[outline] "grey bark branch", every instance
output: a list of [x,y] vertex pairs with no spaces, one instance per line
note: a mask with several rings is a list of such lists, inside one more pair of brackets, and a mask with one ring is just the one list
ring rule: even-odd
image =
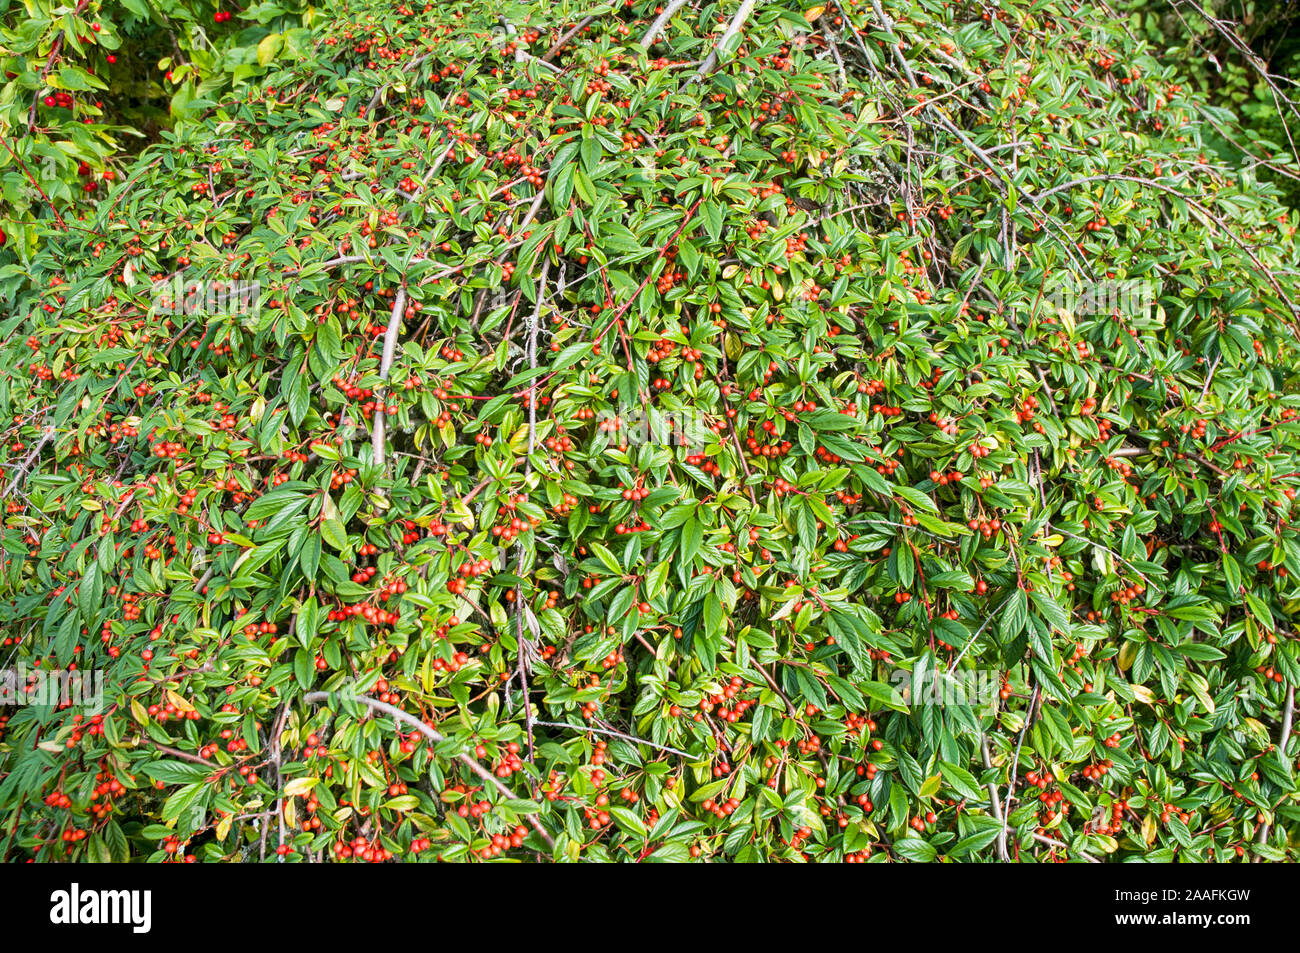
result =
[[385,412],[383,404],[386,389],[381,385],[386,384],[395,355],[397,340],[407,301],[407,292],[404,284],[398,291],[384,338],[384,343],[379,372],[381,383],[377,397],[380,404],[374,412],[371,437],[372,441],[372,460],[381,467],[385,464]]
[[727,26],[724,32],[688,83],[695,83],[702,80],[715,69],[719,62],[720,52],[732,38],[742,31],[756,4],[756,0],[744,0],[737,12]]
[[[1279,743],[1279,751],[1283,761],[1287,760],[1286,750],[1291,734],[1293,722],[1293,713],[1295,702],[1295,685],[1289,685],[1285,696],[1282,728]],[[1258,846],[1266,845],[1271,829],[1271,822],[1266,822],[1262,827],[1257,842]],[[1257,853],[1251,862],[1260,863],[1263,857]]]
[[664,9],[641,38],[640,45],[647,50],[654,43],[657,36],[681,7],[685,6],[688,0],[673,0]]
[[[420,732],[426,739],[435,744],[441,744],[446,738],[414,716],[392,705],[364,695],[343,695],[342,697],[388,715]],[[455,756],[503,797],[509,800],[516,800],[516,795],[479,762],[466,754],[462,753]],[[554,846],[554,840],[533,814],[528,814],[524,817],[549,846]],[[330,692],[312,692],[304,696],[304,702],[312,705],[329,702],[331,698]]]

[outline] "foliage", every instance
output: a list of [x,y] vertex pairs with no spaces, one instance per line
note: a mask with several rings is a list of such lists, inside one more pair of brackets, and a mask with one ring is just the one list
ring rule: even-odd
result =
[[[1206,149],[1202,101],[1103,5],[1036,0],[985,6],[924,1],[803,8],[778,2],[679,6],[647,53],[640,44],[658,7],[625,4],[361,4],[312,27],[310,54],[284,61],[152,145],[79,228],[40,219],[41,241],[0,251],[0,401],[7,428],[0,635],[28,669],[103,671],[104,712],[25,705],[0,714],[0,830],[7,858],[255,860],[259,858],[860,861],[1294,858],[1298,813],[1293,718],[1300,541],[1290,521],[1299,475],[1294,216]],[[994,697],[965,704],[932,688],[989,676]],[[229,307],[230,287],[250,283],[257,308]]]
[[272,59],[304,54],[310,33],[300,22],[309,19],[299,4],[267,2],[233,13],[228,4],[169,0],[0,0],[0,233],[32,253],[41,231],[32,220],[42,215],[77,220],[112,186],[139,140],[209,106],[218,91],[262,73]]

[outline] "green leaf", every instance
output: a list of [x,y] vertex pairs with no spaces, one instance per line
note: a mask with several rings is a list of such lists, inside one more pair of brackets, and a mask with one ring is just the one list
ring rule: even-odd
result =
[[348,548],[348,535],[344,526],[338,519],[329,518],[322,521],[321,526],[321,538],[336,550],[341,552]]
[[934,861],[937,855],[937,849],[927,841],[915,836],[906,836],[895,841],[893,847],[895,851],[900,857],[913,862],[928,863]]
[[1028,606],[1026,594],[1023,589],[1017,588],[1011,592],[1003,604],[999,624],[999,633],[1001,641],[1005,644],[1009,642],[1025,630],[1028,620]]
[[680,558],[685,566],[691,565],[700,550],[703,538],[703,528],[697,519],[692,518],[683,524],[681,531],[681,539]]

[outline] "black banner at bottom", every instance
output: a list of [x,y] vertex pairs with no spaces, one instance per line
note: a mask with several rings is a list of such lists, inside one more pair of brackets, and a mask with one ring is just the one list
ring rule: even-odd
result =
[[[9,865],[2,871],[7,925],[49,935],[112,936],[142,950],[193,932],[195,925],[216,914],[244,935],[301,937],[301,919],[291,911],[328,910],[329,940],[374,940],[377,910],[418,911],[474,923],[476,910],[505,905],[518,929],[531,933],[528,905],[538,906],[536,925],[554,924],[564,910],[591,911],[594,901],[612,912],[630,902],[634,911],[659,918],[704,908],[724,918],[728,929],[753,927],[755,937],[772,942],[771,922],[788,916],[753,917],[758,910],[803,909],[804,930],[818,914],[834,915],[838,927],[846,910],[865,924],[890,925],[929,941],[970,937],[975,930],[1048,931],[1096,938],[1130,933],[1183,939],[1191,932],[1226,941],[1259,927],[1286,930],[1291,919],[1285,900],[1290,872],[1275,865],[889,865],[746,867],[689,866],[595,870],[587,866],[557,866],[542,875],[528,865],[486,864],[452,873],[447,865],[263,865],[238,866],[194,865]],[[395,914],[391,922],[399,928],[406,918]]]

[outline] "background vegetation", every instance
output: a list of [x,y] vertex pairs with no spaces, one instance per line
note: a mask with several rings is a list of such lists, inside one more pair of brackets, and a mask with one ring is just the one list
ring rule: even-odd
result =
[[31,253],[40,239],[32,219],[53,216],[79,218],[102,197],[140,149],[176,123],[200,115],[222,91],[261,74],[278,57],[300,57],[306,52],[312,12],[302,4],[266,2],[242,9],[188,0],[0,0],[0,147],[0,230]]

